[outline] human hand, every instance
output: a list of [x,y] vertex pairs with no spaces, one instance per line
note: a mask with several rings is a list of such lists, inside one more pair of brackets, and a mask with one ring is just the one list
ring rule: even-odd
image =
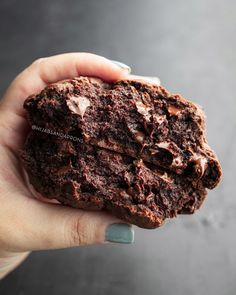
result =
[[128,67],[120,67],[114,63],[102,57],[86,53],[70,53],[37,60],[16,77],[7,90],[0,103],[0,189],[0,278],[2,278],[24,260],[31,251],[49,249],[62,248],[99,243],[114,242],[129,243],[133,241],[133,231],[130,225],[125,224],[118,219],[104,212],[89,212],[71,208],[58,204],[47,203],[34,198],[25,180],[20,160],[18,156],[19,151],[23,146],[29,127],[27,123],[25,110],[23,108],[23,102],[26,97],[43,89],[47,84],[81,75],[98,77],[106,81],[113,81],[128,77]]

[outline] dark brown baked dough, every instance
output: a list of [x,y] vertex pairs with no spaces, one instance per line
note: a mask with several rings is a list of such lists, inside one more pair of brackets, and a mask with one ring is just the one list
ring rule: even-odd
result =
[[21,155],[31,182],[39,193],[49,198],[55,198],[64,204],[79,208],[94,210],[105,209],[123,220],[145,228],[154,228],[160,226],[166,218],[172,217],[182,213],[190,214],[200,207],[206,195],[206,188],[212,189],[218,184],[221,174],[221,168],[215,155],[208,145],[205,136],[205,117],[200,107],[177,95],[172,95],[162,87],[134,81],[121,81],[111,84],[105,83],[100,80],[92,78],[82,77],[63,81],[48,86],[39,95],[33,95],[26,99],[24,105],[32,128]]

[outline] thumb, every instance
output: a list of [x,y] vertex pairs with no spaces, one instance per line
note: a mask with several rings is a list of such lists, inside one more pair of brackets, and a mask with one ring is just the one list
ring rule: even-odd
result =
[[[85,211],[71,208],[56,204],[44,203],[38,200],[25,197],[18,197],[14,196],[14,204],[4,213],[7,226],[4,229],[4,241],[7,241],[6,246],[8,251],[26,251],[64,248],[77,246],[111,242],[126,243],[132,243],[134,239],[134,232],[131,226],[112,216],[105,212],[91,211]],[[8,202],[9,207],[11,202]]]

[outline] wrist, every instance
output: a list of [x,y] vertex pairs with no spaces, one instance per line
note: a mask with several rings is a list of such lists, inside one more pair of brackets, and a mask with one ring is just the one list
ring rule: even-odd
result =
[[12,271],[23,262],[30,253],[31,252],[15,253],[0,252],[0,279],[4,278],[6,275]]

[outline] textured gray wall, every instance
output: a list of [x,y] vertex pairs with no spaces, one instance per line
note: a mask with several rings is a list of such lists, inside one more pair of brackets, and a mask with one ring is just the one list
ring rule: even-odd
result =
[[232,0],[178,0],[174,1],[148,0],[96,0],[89,1],[63,0],[30,1],[22,0],[0,0],[0,93],[2,93],[14,76],[35,58],[68,51],[89,51],[114,59],[123,61],[132,66],[134,73],[146,75],[159,75],[164,86],[174,92],[178,92],[204,106],[208,118],[207,125],[209,142],[216,151],[222,163],[224,174],[224,178],[219,188],[209,193],[209,197],[200,211],[193,216],[183,216],[168,222],[160,229],[149,231],[136,228],[136,241],[134,245],[95,246],[66,250],[49,251],[33,253],[21,266],[0,283],[0,294],[57,294],[90,294],[183,295],[187,294],[196,295],[234,295],[236,291],[236,197],[234,185],[236,181],[235,171],[236,159],[236,104],[235,99],[236,87],[235,76],[236,62],[236,2]]

